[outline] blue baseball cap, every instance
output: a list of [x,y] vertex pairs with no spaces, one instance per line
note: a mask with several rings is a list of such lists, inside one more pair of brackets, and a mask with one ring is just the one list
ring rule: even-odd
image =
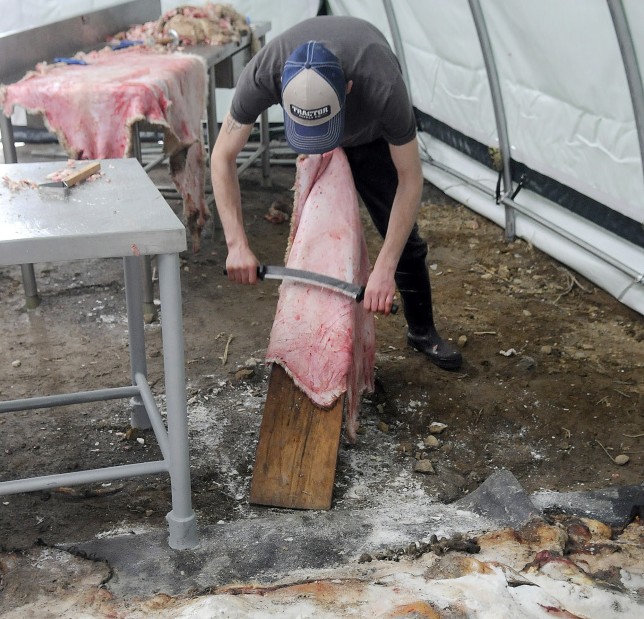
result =
[[282,102],[284,113],[285,136],[292,149],[299,153],[308,154],[319,154],[331,151],[339,145],[343,136],[344,126],[344,107],[346,91],[346,80],[338,58],[321,43],[317,41],[309,41],[295,49],[287,59],[282,73]]

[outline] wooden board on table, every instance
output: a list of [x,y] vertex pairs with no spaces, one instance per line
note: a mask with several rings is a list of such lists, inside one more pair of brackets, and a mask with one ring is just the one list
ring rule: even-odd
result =
[[330,509],[338,454],[345,395],[341,396],[331,409],[320,409],[299,389],[281,366],[273,363],[257,449],[250,494],[250,503],[297,509]]

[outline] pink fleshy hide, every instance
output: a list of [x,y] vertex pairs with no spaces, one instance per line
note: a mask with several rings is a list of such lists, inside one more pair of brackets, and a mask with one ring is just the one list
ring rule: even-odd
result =
[[170,168],[173,180],[183,198],[185,219],[191,233],[193,250],[199,252],[201,231],[209,214],[205,199],[205,168],[201,124],[206,102],[207,71],[203,59],[195,55],[159,52],[138,46],[116,52],[109,48],[78,55],[87,65],[74,65],[41,63],[21,80],[0,89],[0,108],[9,116],[17,104],[30,112],[41,114],[50,130],[54,132],[70,157],[77,159],[106,159],[132,156],[132,127],[136,122],[144,121],[163,127],[165,152],[170,156]]
[[[360,397],[364,390],[373,391],[375,355],[375,328],[373,315],[366,311],[363,305],[340,293],[310,285],[284,280],[280,288],[280,295],[267,353],[267,361],[280,364],[293,379],[296,385],[320,408],[330,408],[342,393],[347,393],[345,427],[347,440],[355,444],[359,420]],[[359,212],[358,198],[345,152],[339,148],[328,154],[298,157],[295,187],[295,201],[286,264],[290,267],[317,272],[362,285],[366,283],[370,270],[368,254]]]

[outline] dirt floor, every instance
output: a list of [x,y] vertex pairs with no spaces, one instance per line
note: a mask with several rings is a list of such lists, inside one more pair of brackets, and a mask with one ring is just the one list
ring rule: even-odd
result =
[[[605,292],[521,240],[506,244],[501,229],[426,184],[419,226],[429,243],[436,321],[442,334],[463,346],[464,366],[457,372],[441,371],[406,345],[403,315],[377,318],[377,392],[363,397],[361,438],[356,446],[341,444],[332,509],[367,507],[415,493],[449,504],[475,488],[495,470],[510,469],[527,491],[592,489],[641,483],[643,463],[644,320]],[[251,517],[273,509],[248,505],[248,493],[269,369],[263,362],[279,291],[274,281],[248,287],[231,285],[224,277],[225,247],[220,229],[206,231],[201,254],[182,256],[186,365],[194,505],[200,526]],[[0,270],[0,400],[129,384],[126,320],[121,263],[118,259],[60,264],[35,265],[42,303],[36,310],[25,310],[19,266]],[[127,402],[113,402],[1,415],[0,480],[154,459],[159,454],[152,432],[131,432]],[[85,540],[119,531],[164,528],[171,497],[166,476],[149,476],[107,483],[0,497],[0,548],[28,549],[40,539],[48,544]],[[282,263],[289,224],[274,225],[264,217],[275,200],[290,204],[294,167],[274,166],[272,188],[263,187],[257,169],[241,177],[248,233],[258,258],[267,263]],[[163,409],[163,382],[160,322],[146,325],[149,377]],[[431,422],[447,424],[433,447],[427,439]],[[364,215],[369,245],[374,258],[380,241]],[[414,472],[418,459],[430,459],[436,474]],[[628,464],[616,465],[615,456],[628,455]]]

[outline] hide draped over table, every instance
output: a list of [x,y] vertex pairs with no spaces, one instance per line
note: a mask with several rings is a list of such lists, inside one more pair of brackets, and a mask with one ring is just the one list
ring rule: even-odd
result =
[[16,83],[0,87],[0,105],[6,116],[12,115],[14,106],[19,105],[31,113],[41,114],[48,128],[54,132],[70,157],[77,159],[98,159],[132,157],[132,126],[142,120],[164,128],[164,151],[169,155],[171,176],[183,200],[185,222],[191,234],[193,251],[199,251],[201,231],[209,214],[205,199],[205,170],[201,123],[205,112],[207,89],[207,72],[204,60],[196,55],[137,47],[115,51],[108,47],[86,54],[80,53],[75,57],[87,64],[41,63]]

